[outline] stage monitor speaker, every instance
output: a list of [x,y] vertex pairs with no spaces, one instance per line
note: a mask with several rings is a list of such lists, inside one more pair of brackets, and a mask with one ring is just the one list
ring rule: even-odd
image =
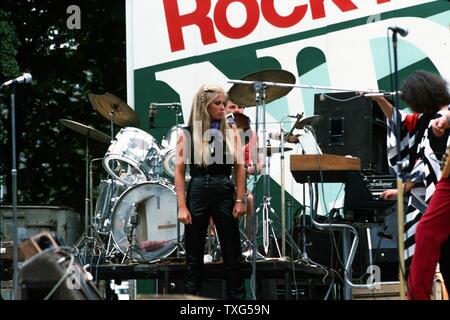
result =
[[59,245],[60,242],[54,238],[50,233],[46,232],[38,234],[23,242],[20,249],[26,260],[20,270],[19,275],[19,280],[22,300],[48,299],[53,300],[101,300],[100,294],[92,281],[92,276],[84,270],[80,264],[76,262],[76,258],[62,249]]
[[[71,260],[71,255],[62,251],[54,250],[43,251],[26,261],[20,270],[19,275],[19,282],[21,290],[21,300],[32,300],[48,298],[50,300],[101,300],[100,294],[87,273],[75,260]],[[56,290],[49,296],[48,296],[54,288]]]
[[378,106],[374,103],[372,99],[359,96],[354,92],[339,92],[341,93],[316,94],[314,102],[315,109],[314,114],[322,116],[322,120],[315,129],[316,134],[319,145],[323,153],[339,155],[350,155],[361,159],[361,166],[362,170],[368,170],[382,174],[389,174],[386,152],[386,123],[384,115]]

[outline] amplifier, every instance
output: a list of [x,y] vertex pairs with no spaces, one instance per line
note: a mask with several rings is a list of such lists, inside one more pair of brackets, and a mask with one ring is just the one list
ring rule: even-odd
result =
[[[66,245],[70,246],[76,243],[80,236],[82,231],[82,223],[80,219],[80,215],[72,209],[67,207],[47,206],[18,206],[17,211],[17,224],[19,243],[41,232],[54,232],[60,236]],[[12,206],[0,206],[1,222],[1,233],[2,241],[13,241],[13,231]]]

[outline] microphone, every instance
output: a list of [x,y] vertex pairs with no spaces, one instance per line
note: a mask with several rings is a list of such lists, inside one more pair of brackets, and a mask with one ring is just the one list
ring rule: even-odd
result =
[[155,127],[154,121],[156,113],[157,113],[157,108],[155,104],[151,103],[149,107],[149,129],[154,129]]
[[[298,143],[299,141],[299,135],[293,135],[287,132],[284,134],[285,141],[291,143]],[[281,132],[279,131],[271,131],[269,134],[269,139],[281,141]]]
[[394,32],[399,34],[403,37],[405,37],[408,35],[409,31],[406,29],[405,29],[398,27],[389,27],[388,29],[393,31]]
[[175,102],[171,103],[152,103],[151,105],[155,106],[156,107],[167,107],[169,110],[174,109],[180,107],[181,107],[181,103]]
[[400,91],[396,92],[381,92],[367,93],[363,93],[362,96],[365,97],[378,97],[382,96],[383,97],[387,97],[394,96],[398,94],[398,95],[402,95],[402,92]]
[[24,73],[23,75],[11,80],[5,82],[0,86],[8,86],[21,83],[31,83],[32,79],[32,78],[31,74],[27,73]]

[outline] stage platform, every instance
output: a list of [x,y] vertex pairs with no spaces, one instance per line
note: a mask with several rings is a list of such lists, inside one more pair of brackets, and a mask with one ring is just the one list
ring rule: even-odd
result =
[[[278,280],[282,282],[284,287],[284,299],[288,300],[292,298],[292,290],[293,286],[305,285],[312,288],[320,286],[324,287],[328,287],[335,282],[333,273],[323,267],[306,263],[282,260],[278,259],[265,259],[256,262],[256,276],[257,282],[268,280]],[[185,260],[177,258],[167,258],[154,263],[103,264],[98,266],[92,266],[90,271],[97,280],[113,280],[117,281],[139,279],[157,279],[161,285],[163,293],[171,293],[171,283],[175,281],[181,281],[185,278],[186,267]],[[225,280],[225,274],[222,262],[214,262],[204,264],[204,280]],[[245,279],[250,279],[252,274],[252,266],[251,262],[242,262],[242,271]]]

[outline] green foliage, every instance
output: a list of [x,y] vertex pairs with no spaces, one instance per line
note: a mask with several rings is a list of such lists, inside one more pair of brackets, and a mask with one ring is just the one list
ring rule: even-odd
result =
[[[20,71],[29,70],[33,77],[32,86],[18,86],[16,91],[17,147],[19,204],[56,205],[73,207],[80,213],[84,212],[86,137],[61,125],[59,119],[70,119],[85,125],[89,125],[109,135],[109,121],[93,110],[87,96],[89,93],[102,94],[107,91],[126,101],[125,0],[87,0],[73,1],[49,0],[3,0],[0,12],[0,49],[9,55],[10,60],[1,60],[1,76],[5,78],[20,75]],[[11,166],[10,119],[6,111],[9,106],[9,91],[4,90],[0,102],[1,128],[9,128],[7,138],[3,132],[0,141],[0,176],[7,177],[8,192],[11,184],[10,173]],[[66,23],[71,14],[66,13],[67,7],[75,4],[81,8],[81,29],[68,29]],[[89,148],[91,158],[103,157],[109,146],[90,139]],[[106,174],[100,164],[94,167],[94,187]],[[6,202],[11,202],[10,192],[6,197]]]
[[9,14],[0,9],[0,71],[0,75],[6,77],[11,77],[18,73],[19,69],[15,57],[17,53],[17,49],[20,44],[16,34],[14,26],[10,23],[9,18]]

